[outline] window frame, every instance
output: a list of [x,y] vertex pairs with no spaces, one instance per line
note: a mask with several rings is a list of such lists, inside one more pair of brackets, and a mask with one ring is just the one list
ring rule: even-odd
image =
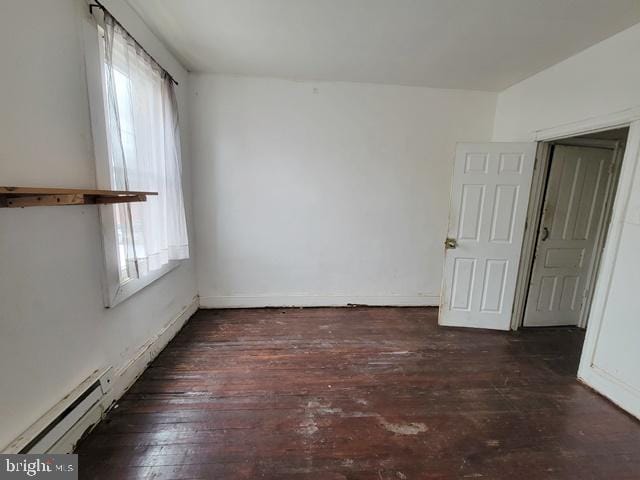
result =
[[[95,159],[97,189],[112,189],[105,105],[106,94],[103,73],[103,53],[100,43],[100,22],[88,12],[83,27],[86,79],[90,110],[90,119]],[[124,282],[120,281],[120,264],[118,256],[118,238],[113,205],[99,205],[99,210],[103,256],[103,294],[105,308],[112,308],[178,267],[183,260],[171,260],[165,265],[138,278],[129,279]]]

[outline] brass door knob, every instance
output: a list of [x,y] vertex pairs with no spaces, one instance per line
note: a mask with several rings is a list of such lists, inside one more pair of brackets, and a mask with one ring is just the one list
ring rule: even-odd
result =
[[454,249],[457,247],[457,243],[456,239],[450,238],[446,238],[445,243],[445,249]]

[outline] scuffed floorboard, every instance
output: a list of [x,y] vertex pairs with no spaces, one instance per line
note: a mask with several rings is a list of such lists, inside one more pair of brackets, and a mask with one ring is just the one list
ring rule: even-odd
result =
[[81,478],[234,479],[470,479],[640,479],[640,423],[576,381],[575,376],[584,333],[574,328],[539,329],[508,333],[437,327],[437,310],[429,308],[355,308],[200,310],[151,365],[105,420],[79,446]]

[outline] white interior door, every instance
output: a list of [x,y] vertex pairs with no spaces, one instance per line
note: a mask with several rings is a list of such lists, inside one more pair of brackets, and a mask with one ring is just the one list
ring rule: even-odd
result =
[[442,325],[508,330],[510,326],[515,289],[536,150],[536,143],[466,143],[457,145],[452,186],[449,223],[439,320]]
[[531,278],[523,326],[579,325],[591,283],[597,239],[602,227],[607,195],[610,187],[613,168],[614,153],[612,149],[556,145],[553,151]]

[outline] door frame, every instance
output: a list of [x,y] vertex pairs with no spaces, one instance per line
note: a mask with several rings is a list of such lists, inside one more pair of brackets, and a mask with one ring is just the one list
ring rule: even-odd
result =
[[599,139],[584,139],[571,136],[557,139],[539,142],[535,162],[530,196],[528,206],[522,250],[511,322],[511,330],[516,330],[524,325],[524,318],[526,311],[526,306],[535,259],[535,254],[538,244],[539,225],[541,221],[552,156],[556,145],[598,148],[613,150],[613,168],[612,175],[605,200],[605,213],[598,225],[597,238],[595,244],[591,270],[588,274],[587,289],[584,293],[585,301],[581,309],[578,325],[581,329],[586,326],[591,304],[601,257],[612,211],[612,206],[616,189],[611,187],[617,184],[626,143],[617,140]]
[[629,127],[626,145],[620,169],[620,174],[611,214],[607,239],[602,254],[584,341],[578,372],[578,379],[593,388],[623,409],[640,418],[640,393],[594,364],[595,353],[602,326],[613,276],[617,261],[624,223],[630,201],[634,177],[639,174],[640,152],[640,106],[628,109],[532,132],[531,139],[542,142],[618,128]]

